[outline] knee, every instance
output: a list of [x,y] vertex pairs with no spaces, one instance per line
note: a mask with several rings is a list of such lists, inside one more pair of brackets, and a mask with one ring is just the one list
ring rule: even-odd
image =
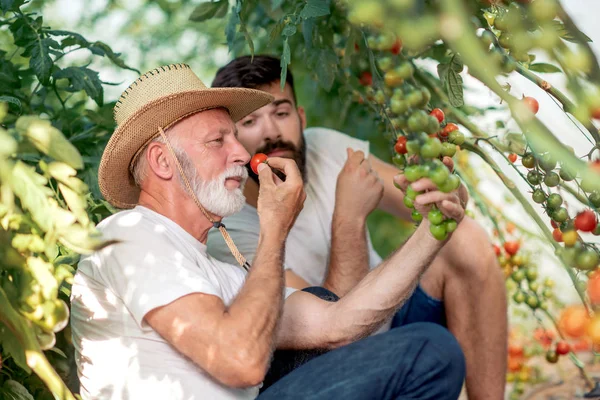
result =
[[450,272],[457,276],[479,284],[483,286],[495,274],[502,279],[502,274],[490,240],[484,228],[478,223],[471,218],[465,217],[451,238],[452,246],[447,246],[444,257],[449,267]]

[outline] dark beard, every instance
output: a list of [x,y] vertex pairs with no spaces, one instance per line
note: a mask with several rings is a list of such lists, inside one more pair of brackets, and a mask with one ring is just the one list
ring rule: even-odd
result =
[[[289,150],[293,152],[292,158],[297,164],[304,183],[306,180],[306,143],[303,134],[301,134],[301,138],[299,148],[291,142],[279,140],[272,142],[268,142],[261,148],[257,149],[256,153],[262,153],[267,154],[275,150]],[[258,184],[260,185],[258,175],[253,172],[249,163],[246,166],[249,176]],[[280,170],[272,170],[282,181],[285,181],[285,176]]]

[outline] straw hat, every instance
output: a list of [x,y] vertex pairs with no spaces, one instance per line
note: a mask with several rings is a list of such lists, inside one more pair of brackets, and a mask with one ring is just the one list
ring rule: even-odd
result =
[[246,88],[207,88],[186,64],[173,64],[157,68],[142,75],[124,91],[114,108],[114,116],[117,126],[106,147],[101,159],[98,176],[101,193],[107,201],[117,208],[133,208],[138,202],[140,189],[136,186],[129,168],[146,144],[159,135],[159,127],[166,129],[187,116],[206,110],[223,107],[227,109],[234,123],[259,108],[271,102],[274,98],[265,92]]

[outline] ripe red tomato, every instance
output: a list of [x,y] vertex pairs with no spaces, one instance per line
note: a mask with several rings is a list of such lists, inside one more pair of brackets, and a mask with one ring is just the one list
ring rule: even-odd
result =
[[558,229],[558,224],[553,220],[550,221],[552,227],[556,229],[557,227]]
[[401,52],[403,43],[401,39],[397,38],[390,50],[392,54],[397,55]]
[[504,243],[504,248],[507,254],[511,255],[511,256],[515,255],[518,251],[520,247],[520,243],[516,241],[508,241]]
[[258,165],[267,161],[268,158],[266,154],[260,153],[256,153],[252,158],[250,162],[250,166],[253,172],[258,175]]
[[594,119],[600,119],[600,107],[597,107],[591,110],[591,114]]
[[508,157],[508,158],[511,163],[515,163],[517,159],[517,155],[514,153],[510,153]]
[[570,350],[570,345],[564,341],[559,341],[556,346],[556,353],[559,355],[565,355],[569,353],[571,349]]
[[500,256],[501,252],[501,248],[499,246],[494,244],[493,247],[494,251],[496,255],[496,256]]
[[430,115],[434,116],[441,124],[443,122],[445,117],[444,113],[441,109],[437,108],[435,108],[430,113]]
[[514,344],[509,344],[508,347],[508,353],[510,356],[519,357],[523,356],[524,352],[523,346],[522,345]]
[[459,129],[457,125],[453,123],[448,123],[443,129],[440,133],[440,136],[444,137],[448,137],[451,131],[456,131]]
[[399,136],[396,143],[394,147],[395,151],[399,154],[406,154],[407,152],[407,146],[406,148],[407,138],[404,136]]
[[555,230],[554,228],[553,234],[552,232],[553,237],[556,242],[561,242],[563,241],[563,237],[562,232],[560,229],[556,228]]
[[596,215],[593,211],[589,210],[585,210],[577,215],[575,219],[575,223],[574,224],[576,229],[585,232],[593,232],[597,225],[597,220]]
[[525,96],[527,97],[523,97],[522,101],[526,104],[533,114],[537,114],[539,110],[539,104],[537,100],[535,98]]
[[591,303],[594,305],[600,304],[600,272],[596,270],[590,277],[587,284],[587,293]]
[[370,72],[366,71],[363,71],[361,75],[359,81],[362,86],[371,86],[373,81],[372,80],[372,75]]

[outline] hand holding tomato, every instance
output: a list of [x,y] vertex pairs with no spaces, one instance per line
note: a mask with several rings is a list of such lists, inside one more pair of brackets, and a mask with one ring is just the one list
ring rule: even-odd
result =
[[[259,194],[257,204],[261,232],[272,232],[285,238],[303,207],[304,201],[306,197],[301,174],[295,161],[291,159],[276,157],[271,157],[268,164],[263,162],[258,164],[257,170],[259,179]],[[281,180],[277,175],[273,173],[273,168],[285,174],[285,181]]]

